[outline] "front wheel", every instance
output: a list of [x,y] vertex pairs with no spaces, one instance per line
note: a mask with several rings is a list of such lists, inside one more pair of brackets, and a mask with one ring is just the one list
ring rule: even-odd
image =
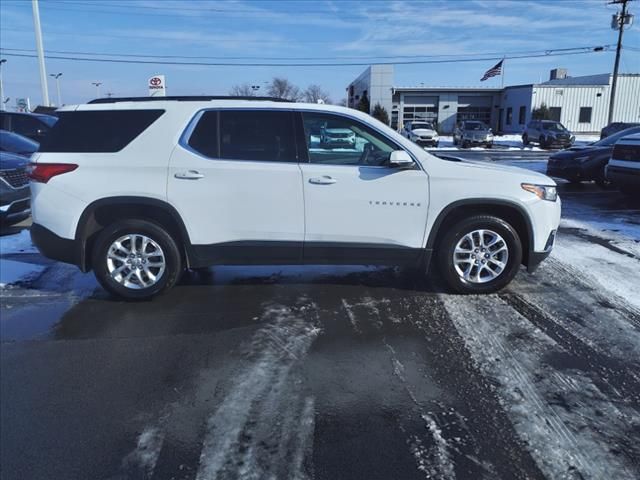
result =
[[440,272],[449,288],[457,293],[474,294],[495,292],[507,285],[517,273],[522,259],[522,243],[515,229],[501,218],[487,215],[479,215],[459,221],[446,232],[436,250]]
[[522,142],[524,146],[528,146],[530,142],[529,141],[528,135],[525,132],[522,137]]
[[175,240],[163,227],[150,221],[135,219],[128,219],[114,223],[100,232],[92,252],[92,264],[96,277],[101,285],[113,295],[129,300],[138,300],[147,299],[167,291],[175,285],[183,271],[183,264],[179,248]]

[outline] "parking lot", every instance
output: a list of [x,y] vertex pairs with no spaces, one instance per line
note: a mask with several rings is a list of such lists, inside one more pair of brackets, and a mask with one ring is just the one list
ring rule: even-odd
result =
[[[237,478],[392,479],[558,479],[632,479],[640,476],[640,300],[637,290],[640,261],[640,204],[612,189],[562,184],[563,220],[555,251],[533,276],[522,270],[506,291],[482,297],[445,294],[436,279],[426,280],[416,272],[376,267],[221,267],[187,274],[176,289],[151,302],[127,303],[112,299],[88,276],[71,266],[50,262],[34,251],[19,228],[3,232],[1,261],[5,270],[22,268],[20,279],[3,284],[1,294],[1,432],[3,479],[233,479]],[[514,157],[489,159],[543,170],[545,160]]]

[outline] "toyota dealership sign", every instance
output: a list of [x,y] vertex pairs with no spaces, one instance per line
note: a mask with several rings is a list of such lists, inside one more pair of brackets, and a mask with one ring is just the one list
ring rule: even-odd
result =
[[164,75],[155,75],[149,78],[148,83],[149,96],[166,96],[166,84]]

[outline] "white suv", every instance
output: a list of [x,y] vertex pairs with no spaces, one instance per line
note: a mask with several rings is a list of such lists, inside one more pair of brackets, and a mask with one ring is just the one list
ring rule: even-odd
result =
[[[532,272],[552,249],[560,217],[560,203],[553,180],[541,174],[515,168],[437,158],[367,114],[336,106],[218,97],[154,97],[135,99],[103,99],[58,110],[60,119],[32,158],[31,175],[33,221],[32,240],[45,256],[78,265],[83,272],[93,269],[100,283],[111,293],[130,299],[148,298],[174,287],[184,269],[227,264],[379,264],[422,266],[425,274],[433,258],[450,289],[466,293],[494,292],[509,283],[523,263]],[[321,128],[350,130],[355,137],[355,149],[319,142],[313,132]]]

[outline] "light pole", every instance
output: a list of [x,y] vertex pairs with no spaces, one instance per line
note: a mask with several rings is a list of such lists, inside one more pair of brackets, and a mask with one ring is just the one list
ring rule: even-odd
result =
[[3,111],[5,110],[4,92],[3,88],[2,71],[2,67],[5,62],[6,64],[7,59],[0,59],[0,110]]
[[100,98],[100,87],[102,84],[102,82],[92,82],[92,86],[93,84],[96,88],[96,98]]
[[50,74],[51,77],[55,78],[56,82],[57,93],[58,107],[61,107],[62,105],[61,95],[60,84],[59,78],[62,76],[62,73],[59,73],[55,74]]
[[32,0],[32,5],[35,35],[36,39],[36,46],[39,65],[43,102],[45,106],[50,106],[46,70],[45,65],[43,44],[40,20],[38,0]]
[[614,67],[613,75],[610,94],[610,98],[608,120],[608,124],[612,123],[614,110],[616,89],[617,87],[618,73],[622,42],[623,35],[625,24],[630,23],[633,16],[627,13],[627,2],[631,0],[612,0],[609,4],[622,4],[622,10],[619,16],[615,15],[612,25],[613,30],[618,28],[619,32]]

